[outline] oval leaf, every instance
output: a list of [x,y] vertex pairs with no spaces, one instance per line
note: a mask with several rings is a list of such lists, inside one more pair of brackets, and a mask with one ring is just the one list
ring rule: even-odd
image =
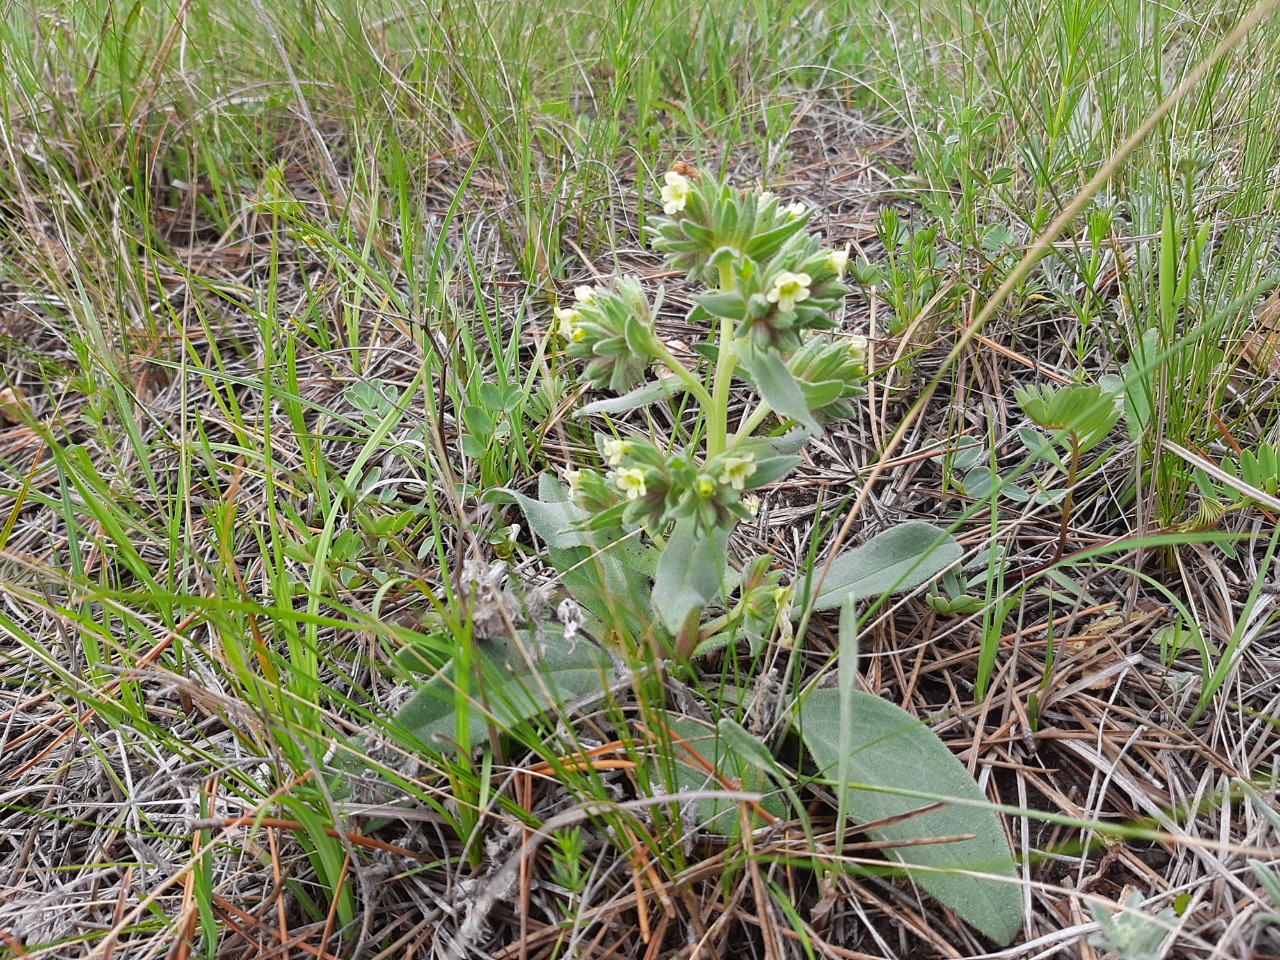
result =
[[[924,521],[913,521],[898,525],[876,536],[865,544],[845,552],[834,560],[813,601],[813,611],[836,609],[851,595],[856,601],[877,598],[888,593],[908,590],[934,579],[961,559],[962,551],[958,543],[943,530]],[[797,581],[796,597],[804,597],[810,589],[810,576]],[[813,573],[820,578],[822,571],[819,566]],[[797,604],[796,616],[802,612]]]
[[693,518],[687,516],[677,522],[658,563],[652,593],[652,607],[658,612],[664,626],[673,633],[678,633],[688,616],[695,608],[706,605],[718,596],[721,590],[727,545],[727,534],[718,529],[713,536],[699,531]]
[[[527,654],[516,649],[513,641],[494,640],[477,642],[477,679],[484,684],[484,699],[492,716],[487,720],[479,703],[472,703],[467,711],[471,743],[479,743],[487,737],[490,719],[499,731],[511,730],[520,723],[554,710],[560,703],[606,690],[611,682],[613,665],[602,651],[588,642],[568,643],[557,625],[543,624],[540,652]],[[458,694],[451,663],[420,687],[394,715],[394,723],[413,737],[411,742],[435,747],[443,753],[450,753],[458,733]],[[537,676],[530,670],[531,661]]]
[[[948,805],[866,831],[875,838],[897,843],[972,835],[970,840],[885,848],[884,853],[905,866],[930,868],[911,872],[912,879],[976,929],[1005,946],[1020,932],[1023,921],[1022,895],[1012,854],[999,818],[993,811],[973,805],[989,802],[962,764],[929,728],[897,706],[863,691],[850,691],[854,752],[846,762],[849,772],[847,808],[861,824],[906,816],[937,801],[883,790],[907,791],[939,800],[959,799],[966,805]],[[799,711],[801,737],[817,767],[833,778],[840,765],[841,693],[834,689],[818,689],[809,694]]]
[[539,499],[532,498],[515,489],[499,488],[489,491],[486,498],[488,502],[514,501],[521,507],[533,531],[553,550],[564,550],[575,547],[592,547],[596,540],[582,527],[587,514],[572,501],[570,491],[549,473],[544,473],[539,479]]
[[493,419],[484,408],[477,405],[467,405],[462,412],[462,418],[466,427],[470,432],[478,437],[486,437],[492,433],[495,425]]
[[704,310],[712,316],[734,320],[742,320],[746,314],[746,303],[740,294],[732,291],[726,292],[717,291],[710,293],[697,295],[693,299]]
[[762,397],[771,408],[784,416],[789,417],[815,434],[822,432],[811,411],[809,403],[801,387],[779,353],[769,350],[742,349],[740,353],[740,361],[744,370],[751,379]]

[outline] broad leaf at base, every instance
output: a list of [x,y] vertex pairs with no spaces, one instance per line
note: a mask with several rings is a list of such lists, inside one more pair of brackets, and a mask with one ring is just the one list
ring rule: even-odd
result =
[[[837,609],[850,597],[856,601],[877,598],[887,593],[908,590],[934,579],[961,559],[963,552],[958,543],[943,530],[926,522],[914,521],[898,525],[874,537],[866,543],[843,553],[832,561],[813,601],[813,611]],[[802,599],[810,589],[811,578],[805,577],[797,581],[796,596]],[[815,576],[822,576],[820,565],[814,569]],[[795,613],[801,613],[798,603]]]
[[[962,764],[929,728],[897,706],[863,691],[852,691],[854,753],[850,759],[850,789],[847,808],[861,824],[905,815],[936,802],[883,789],[965,801],[965,805],[948,805],[868,832],[878,839],[901,842],[973,834],[973,840],[886,848],[885,854],[907,867],[929,868],[910,871],[911,878],[977,930],[1006,946],[1016,937],[1023,925],[1023,899],[1011,851],[999,818],[993,811],[968,804],[989,802]],[[812,690],[800,708],[798,725],[803,741],[818,769],[833,778],[840,762],[840,692],[834,689]]]

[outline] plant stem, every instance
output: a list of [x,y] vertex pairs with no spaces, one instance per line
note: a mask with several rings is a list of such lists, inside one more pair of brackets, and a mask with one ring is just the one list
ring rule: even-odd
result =
[[[734,321],[729,318],[721,318],[717,360],[713,376],[711,403],[707,410],[707,457],[711,458],[726,450],[727,432],[727,411],[730,387],[736,363],[736,357],[733,347],[735,328]],[[720,291],[727,291],[733,283],[733,270],[731,264],[721,264],[719,286]]]
[[693,608],[688,615],[676,640],[675,651],[677,663],[687,663],[692,659],[700,638],[700,627],[704,608],[700,605]]
[[701,380],[696,377],[661,341],[654,337],[654,356],[669,368],[684,383],[688,386],[689,390],[698,400],[704,409],[709,409],[713,403],[712,397]]
[[761,401],[748,417],[742,421],[729,447],[735,447],[748,438],[773,411],[767,402]]
[[1064,556],[1069,530],[1069,525],[1074,503],[1074,489],[1078,476],[1078,471],[1081,454],[1081,447],[1078,435],[1073,432],[1071,436],[1071,456],[1061,514],[1058,542],[1052,556],[1047,560],[1028,569],[1011,571],[1010,582],[1017,583],[1028,579],[1049,569],[1058,563]]
[[1074,503],[1074,490],[1078,475],[1078,471],[1081,454],[1080,437],[1072,431],[1071,437],[1072,451],[1071,460],[1067,480],[1067,487],[1062,506],[1058,546],[1051,562],[1056,563],[1064,554],[1069,531],[1069,525]]

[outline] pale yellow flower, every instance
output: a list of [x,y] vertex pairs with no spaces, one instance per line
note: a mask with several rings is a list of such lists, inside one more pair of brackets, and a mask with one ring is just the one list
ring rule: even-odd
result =
[[554,313],[559,325],[559,332],[566,340],[580,340],[582,336],[575,336],[580,333],[585,334],[577,325],[582,316],[577,309],[556,307]]
[[724,459],[722,472],[718,479],[720,483],[727,484],[737,491],[743,491],[747,479],[755,473],[757,468],[752,453],[744,456],[731,456]]
[[607,439],[603,443],[603,452],[607,462],[611,466],[618,466],[624,457],[632,451],[632,444],[627,440]]
[[644,470],[639,468],[622,468],[614,472],[613,478],[616,487],[626,495],[627,499],[633,501],[646,496],[647,490]]
[[778,628],[777,642],[783,649],[791,649],[794,645],[794,634],[791,619],[791,611],[794,601],[794,587],[776,587],[772,595],[777,611],[773,625]]
[[692,191],[691,180],[673,170],[667,172],[664,177],[665,183],[661,191],[664,212],[669,216],[673,215],[685,209],[689,197]]
[[848,337],[848,350],[851,356],[859,366],[865,368],[866,359],[869,346],[869,340],[864,336],[855,334]]
[[803,203],[796,201],[781,208],[781,212],[785,214],[789,220],[796,220],[803,216],[807,211],[806,207]]
[[592,306],[596,305],[596,301],[597,287],[590,285],[581,285],[574,288],[574,295],[577,303],[588,306]]
[[835,271],[837,280],[843,279],[843,275],[848,263],[850,252],[850,248],[847,244],[843,250],[833,250],[829,252],[828,258],[831,268]]
[[712,477],[705,474],[698,474],[696,481],[697,493],[704,498],[709,498],[713,496],[716,490],[716,484]]
[[793,312],[797,303],[807,299],[810,295],[810,285],[813,279],[806,273],[794,273],[787,271],[783,271],[775,279],[771,288],[767,294],[768,302],[777,303],[780,310],[785,313]]

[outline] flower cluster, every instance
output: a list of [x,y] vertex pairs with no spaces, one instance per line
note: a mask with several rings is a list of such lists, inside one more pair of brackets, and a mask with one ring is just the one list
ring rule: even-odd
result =
[[603,476],[593,470],[568,470],[563,476],[578,503],[591,517],[609,516],[621,507],[621,523],[638,524],[657,532],[671,522],[689,516],[706,533],[718,528],[728,529],[741,520],[753,519],[759,503],[742,494],[776,478],[779,465],[789,469],[791,463],[780,464],[781,457],[757,458],[755,450],[742,450],[716,456],[702,462],[686,451],[667,455],[648,440],[637,438],[615,439],[600,439],[600,454],[609,469]]
[[748,337],[757,349],[790,353],[799,348],[807,332],[827,330],[837,326],[832,315],[842,304],[849,289],[841,281],[847,258],[847,252],[824,250],[816,236],[802,232],[792,237],[765,263],[759,264],[749,258],[733,261],[732,282],[725,288],[696,298],[699,305],[711,316],[737,321],[739,335]]
[[856,411],[852,401],[866,392],[860,384],[866,373],[867,339],[859,334],[848,337],[835,339],[822,336],[811,337],[788,359],[788,368],[799,385],[812,412],[820,423],[828,423],[853,417]]
[[741,193],[705,179],[695,183],[675,170],[667,173],[662,193],[665,216],[652,218],[649,227],[654,247],[665,254],[668,265],[715,284],[718,289],[697,299],[706,314],[741,323],[738,334],[749,336],[756,347],[791,352],[799,347],[805,331],[830,329],[835,325],[830,315],[842,304],[848,288],[842,283],[850,252],[823,248],[817,237],[804,231],[809,218],[803,204],[782,204],[772,193]]
[[558,308],[555,312],[560,332],[568,344],[569,357],[586,362],[581,379],[595,388],[624,392],[644,380],[646,368],[657,352],[653,325],[656,306],[650,304],[639,282],[631,278],[619,278],[613,290],[592,286],[579,286],[575,291],[575,301],[572,307]]
[[667,173],[661,193],[665,216],[650,218],[649,229],[653,246],[665,254],[670,267],[687,273],[692,281],[705,280],[715,284],[719,265],[727,259],[748,258],[758,264],[766,262],[775,255],[790,238],[802,232],[809,218],[802,204],[783,204],[770,192],[740,192],[706,177],[695,180],[673,169]]

